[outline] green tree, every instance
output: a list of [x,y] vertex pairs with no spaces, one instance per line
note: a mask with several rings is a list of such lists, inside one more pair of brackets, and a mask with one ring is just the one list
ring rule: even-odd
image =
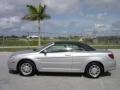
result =
[[41,37],[40,39],[41,35],[41,31],[40,27],[41,21],[46,20],[44,19],[49,19],[50,17],[46,12],[46,5],[42,5],[41,2],[38,6],[28,5],[27,6],[27,7],[29,11],[27,15],[26,15],[22,18],[23,20],[36,21],[38,22],[38,35],[39,33],[38,42],[39,47],[41,44]]

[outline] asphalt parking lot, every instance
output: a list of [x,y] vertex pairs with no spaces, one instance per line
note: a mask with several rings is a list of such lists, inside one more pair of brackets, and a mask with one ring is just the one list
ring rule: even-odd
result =
[[30,77],[23,77],[18,74],[12,74],[8,72],[7,63],[7,61],[8,57],[13,53],[11,52],[0,52],[0,90],[120,90],[120,50],[111,50],[113,51],[115,55],[115,59],[117,60],[117,66],[116,70],[112,71],[108,73],[104,73],[106,74],[97,79],[93,79],[87,78],[83,75],[81,74],[69,73],[41,73],[37,75]]

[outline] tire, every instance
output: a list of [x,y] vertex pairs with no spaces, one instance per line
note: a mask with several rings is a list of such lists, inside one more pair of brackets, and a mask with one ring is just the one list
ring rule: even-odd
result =
[[93,78],[97,78],[103,73],[103,69],[102,65],[96,62],[91,62],[93,63],[88,64],[85,70],[85,73],[87,77]]
[[34,75],[36,71],[36,67],[34,63],[31,61],[28,60],[20,62],[18,66],[18,70],[20,74],[20,75],[25,76],[33,76]]

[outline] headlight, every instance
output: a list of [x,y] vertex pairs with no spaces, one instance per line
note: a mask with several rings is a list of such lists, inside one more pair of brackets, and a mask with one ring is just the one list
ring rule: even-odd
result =
[[12,55],[9,57],[9,58],[8,62],[11,63],[15,63],[16,59],[16,56]]
[[12,55],[9,57],[10,59],[14,57],[14,55]]
[[12,55],[8,58],[13,59],[17,56],[13,55]]

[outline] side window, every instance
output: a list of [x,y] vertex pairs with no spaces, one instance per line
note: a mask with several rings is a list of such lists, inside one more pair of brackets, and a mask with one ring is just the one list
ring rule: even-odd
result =
[[56,44],[46,49],[48,53],[61,52],[67,52],[71,50],[73,48],[69,48],[67,44]]
[[83,47],[76,45],[72,45],[72,51],[78,52],[82,51],[86,51],[85,50]]

